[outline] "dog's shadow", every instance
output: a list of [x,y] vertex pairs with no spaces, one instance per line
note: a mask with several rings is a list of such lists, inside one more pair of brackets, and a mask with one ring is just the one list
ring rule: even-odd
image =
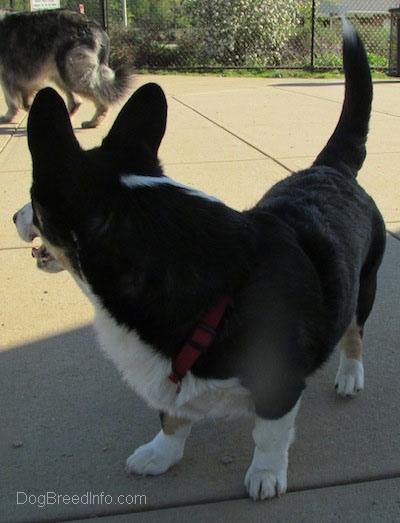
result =
[[21,128],[13,126],[8,125],[3,127],[0,123],[0,136],[10,135],[12,137],[26,137],[27,133],[27,132],[26,128]]
[[[18,138],[27,136],[27,131],[26,127],[18,127],[18,123],[14,126],[7,124],[0,124],[0,136],[4,136],[9,135],[10,137],[14,137]],[[74,129],[74,133],[78,135],[82,134],[84,136],[90,134],[90,131],[96,131],[100,128],[87,129],[83,129],[77,125]]]
[[[125,458],[138,446],[150,440],[159,429],[158,414],[149,409],[122,381],[113,365],[99,351],[92,326],[85,325],[68,331],[39,338],[0,351],[0,396],[2,403],[0,449],[4,486],[2,494],[6,509],[20,521],[55,521],[58,517],[57,506],[50,503],[44,507],[27,503],[16,504],[16,500],[24,501],[25,495],[50,492],[76,494],[81,501],[76,507],[80,516],[105,515],[111,508],[98,500],[102,491],[116,501],[121,494],[125,500],[133,493],[147,495],[147,506],[125,506],[119,509],[135,511],[182,503],[182,485],[185,485],[185,499],[192,504],[245,497],[243,477],[252,455],[251,422],[232,420],[197,423],[189,440],[183,462],[160,477],[127,476],[124,471]],[[353,400],[340,399],[333,390],[333,379],[337,366],[337,354],[309,381],[297,422],[297,438],[290,453],[289,484],[291,492],[349,483],[372,478],[397,477],[400,442],[398,436],[400,391],[398,386],[400,330],[396,328],[400,306],[400,281],[398,277],[399,232],[396,228],[390,236],[379,277],[377,299],[365,332],[367,389]],[[64,507],[63,519],[77,519],[72,502]],[[95,485],[93,505],[87,502],[88,485]],[[262,508],[270,511],[276,504],[272,502]],[[198,452],[205,441],[207,451]],[[25,328],[26,322],[21,319],[20,329]]]

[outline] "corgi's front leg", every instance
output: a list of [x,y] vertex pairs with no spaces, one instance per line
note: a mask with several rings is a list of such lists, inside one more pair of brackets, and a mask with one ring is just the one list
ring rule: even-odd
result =
[[161,415],[162,430],[148,443],[138,447],[132,455],[128,457],[126,464],[126,469],[128,473],[134,473],[144,475],[158,475],[163,473],[181,460],[183,456],[186,440],[191,431],[192,421],[184,418],[179,418],[163,413]]
[[281,418],[272,420],[267,420],[257,416],[253,433],[253,437],[255,444],[255,448],[252,462],[247,472],[245,479],[245,485],[250,496],[254,499],[266,499],[285,494],[287,486],[288,450],[294,438],[294,423],[300,404],[300,398],[293,409]]

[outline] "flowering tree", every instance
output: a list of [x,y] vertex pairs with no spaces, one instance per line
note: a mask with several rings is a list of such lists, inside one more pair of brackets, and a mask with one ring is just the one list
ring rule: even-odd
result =
[[294,29],[299,24],[300,18],[299,14],[301,9],[309,0],[184,0],[183,6],[192,22],[198,41],[202,47],[202,51],[208,60],[217,64],[232,65],[274,65],[279,63],[282,48]]

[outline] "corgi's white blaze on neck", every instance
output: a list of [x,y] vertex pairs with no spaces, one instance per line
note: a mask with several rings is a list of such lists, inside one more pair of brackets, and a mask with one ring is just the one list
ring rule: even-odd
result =
[[114,363],[130,386],[152,407],[170,414],[191,419],[197,419],[203,417],[240,416],[248,414],[254,415],[254,407],[249,391],[240,384],[238,378],[220,379],[207,379],[199,378],[189,372],[182,381],[181,391],[178,395],[176,385],[168,379],[171,369],[171,360],[144,342],[136,332],[118,324],[100,304],[91,298],[95,306],[96,314],[94,324],[100,344],[105,353]]
[[191,195],[215,202],[220,202],[220,200],[203,192],[180,183],[166,176],[161,176],[159,177],[136,174],[132,173],[133,174],[122,174],[120,178],[122,184],[129,188],[134,189],[147,187],[148,188],[157,188],[165,185],[179,189]]

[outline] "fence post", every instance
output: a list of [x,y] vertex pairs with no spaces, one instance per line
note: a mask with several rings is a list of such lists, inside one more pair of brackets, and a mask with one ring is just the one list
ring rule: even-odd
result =
[[126,29],[128,25],[127,12],[127,4],[126,0],[124,0],[122,1],[123,15],[123,20],[124,28]]
[[107,32],[108,32],[108,28],[107,11],[107,0],[99,0],[100,2],[100,8],[102,24],[103,29]]
[[314,64],[315,44],[315,0],[312,0],[311,21],[311,49],[310,54],[311,52],[310,59],[310,68],[311,72],[314,72]]

